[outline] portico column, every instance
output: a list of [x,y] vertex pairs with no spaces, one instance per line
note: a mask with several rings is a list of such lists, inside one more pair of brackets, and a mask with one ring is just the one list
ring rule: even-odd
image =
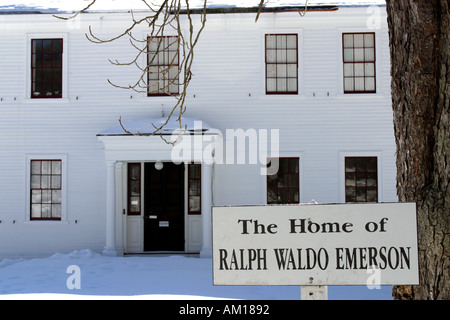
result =
[[201,257],[212,257],[212,229],[211,218],[212,196],[212,167],[210,164],[202,163],[201,182],[201,197],[202,219],[202,231],[203,235],[202,240],[202,248],[200,254]]
[[106,245],[103,251],[103,255],[116,256],[117,254],[115,243],[116,224],[115,217],[115,161],[107,161],[106,164],[107,164],[106,197]]

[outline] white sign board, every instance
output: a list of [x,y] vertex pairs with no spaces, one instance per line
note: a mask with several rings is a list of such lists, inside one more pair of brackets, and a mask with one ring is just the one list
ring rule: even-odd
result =
[[414,285],[419,283],[418,266],[416,208],[414,203],[388,203],[382,204],[289,205],[232,207],[213,207],[212,213],[213,223],[213,268],[215,285],[366,285],[370,283],[377,285]]

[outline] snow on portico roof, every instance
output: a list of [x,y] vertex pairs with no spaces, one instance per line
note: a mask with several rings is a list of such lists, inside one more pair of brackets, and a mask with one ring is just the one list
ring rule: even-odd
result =
[[[0,5],[0,14],[17,13],[70,13],[78,11],[84,8],[90,4],[92,0],[1,0]],[[133,10],[138,11],[148,9],[142,0],[98,0],[87,12],[116,12]],[[385,0],[308,0],[308,6],[312,7],[329,6],[356,6],[385,5]],[[208,8],[240,8],[257,7],[259,4],[259,0],[208,0],[207,4]],[[267,8],[290,7],[301,7],[305,5],[305,0],[271,0],[264,6]],[[189,0],[190,8],[199,8],[203,7],[203,0]],[[161,0],[149,2],[150,3],[159,3]]]
[[[122,126],[119,122],[114,126],[98,134],[98,136],[113,136],[130,135],[130,133],[138,135],[147,135],[152,134],[156,129],[154,128],[163,125],[167,120],[166,116],[159,118],[150,118],[130,120],[121,120]],[[199,119],[187,117],[181,117],[182,130],[185,130],[190,133],[203,133],[209,131],[213,132],[214,130],[210,125]],[[170,135],[174,133],[178,133],[180,130],[180,123],[177,121],[179,116],[172,116],[162,130],[156,134]]]

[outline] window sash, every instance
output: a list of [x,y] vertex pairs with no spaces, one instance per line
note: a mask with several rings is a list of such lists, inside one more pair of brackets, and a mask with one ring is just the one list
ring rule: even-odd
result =
[[[293,158],[278,158],[278,172],[273,175],[267,175],[267,204],[291,204],[300,203],[299,177],[300,173],[299,168],[299,160],[298,156]],[[274,158],[269,158],[267,166],[271,167],[270,161]]]
[[62,160],[44,160],[41,159],[37,160],[31,160],[30,181],[30,220],[61,220],[62,212]]
[[51,39],[45,39],[31,39],[31,98],[62,98],[63,80],[63,39],[59,38]]
[[179,95],[179,76],[180,72],[179,59],[179,38],[176,36],[163,36],[161,37],[149,37],[147,49],[148,53],[147,72],[147,92],[148,96],[162,96]]
[[376,78],[375,65],[376,61],[375,46],[375,33],[343,33],[342,37],[343,63],[343,81],[344,93],[376,93]]
[[201,164],[189,164],[188,167],[188,214],[192,215],[197,214],[201,214]]
[[127,210],[128,215],[141,215],[141,198],[142,194],[141,189],[141,163],[128,163],[128,191]]
[[377,157],[345,157],[345,202],[378,202],[378,178]]
[[298,34],[266,34],[265,39],[265,52],[266,74],[266,94],[298,94]]

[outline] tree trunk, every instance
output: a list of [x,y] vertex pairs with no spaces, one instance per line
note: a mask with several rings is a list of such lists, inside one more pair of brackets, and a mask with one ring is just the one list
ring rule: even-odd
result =
[[395,135],[397,148],[397,193],[400,201],[416,202],[417,206],[420,286],[394,286],[393,295],[395,299],[450,299],[449,225],[450,205],[449,170],[450,159],[449,100],[450,96],[449,25],[449,0],[386,0],[390,41],[392,83],[391,84]]

